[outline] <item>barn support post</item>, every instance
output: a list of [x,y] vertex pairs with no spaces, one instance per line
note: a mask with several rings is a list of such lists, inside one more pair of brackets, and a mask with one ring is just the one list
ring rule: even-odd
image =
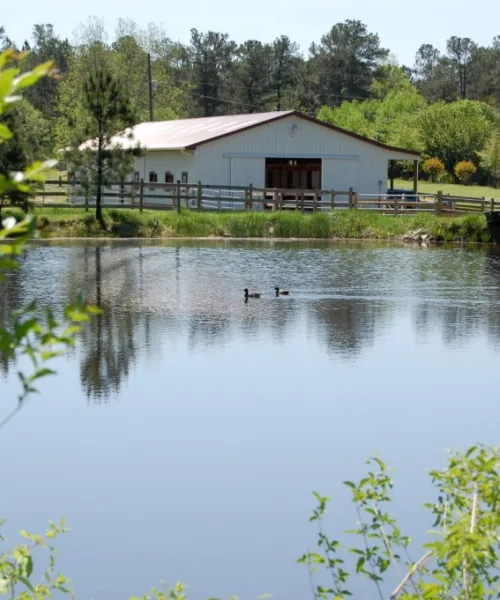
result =
[[437,194],[436,201],[436,205],[435,207],[437,216],[438,215],[440,215],[442,211],[443,196],[443,192],[442,191],[438,191]]
[[418,193],[418,186],[419,166],[419,161],[414,159],[413,164],[413,193],[415,197]]
[[395,171],[394,167],[395,161],[391,159],[389,162],[389,171],[390,185],[390,189],[393,190],[394,188],[394,171]]
[[144,198],[144,179],[141,179],[140,182],[140,212],[144,211],[143,210]]
[[198,181],[197,196],[197,207],[201,212],[202,206],[202,186],[201,181]]

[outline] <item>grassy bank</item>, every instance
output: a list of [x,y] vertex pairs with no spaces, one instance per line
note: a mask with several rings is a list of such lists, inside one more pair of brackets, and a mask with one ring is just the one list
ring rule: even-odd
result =
[[[40,237],[44,238],[65,237],[73,238],[96,237],[164,237],[230,237],[253,238],[309,238],[326,239],[330,238],[377,239],[398,239],[411,232],[418,230],[440,241],[488,242],[489,238],[484,215],[471,215],[454,218],[443,218],[428,214],[422,214],[399,216],[381,215],[358,210],[338,211],[308,215],[293,212],[257,213],[209,213],[158,211],[104,210],[106,230],[102,230],[91,212],[86,213],[79,209],[44,208],[35,209]],[[3,215],[11,214],[19,218],[23,216],[22,211],[15,209],[3,210]]]
[[[425,181],[419,181],[418,186],[419,193],[437,194],[440,190],[445,195],[466,197],[473,198],[500,198],[500,189],[484,186],[451,184],[437,183],[433,183]],[[413,189],[413,181],[405,180],[395,180],[394,184],[396,189]]]

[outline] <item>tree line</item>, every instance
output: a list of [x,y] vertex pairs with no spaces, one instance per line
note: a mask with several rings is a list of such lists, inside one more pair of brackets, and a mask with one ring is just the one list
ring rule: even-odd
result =
[[[137,122],[150,120],[148,62],[150,55],[154,120],[295,109],[375,139],[403,147],[423,150],[427,158],[439,159],[445,168],[440,177],[456,178],[456,164],[467,161],[474,165],[476,182],[498,184],[500,179],[500,129],[498,111],[500,104],[500,36],[495,37],[489,46],[481,46],[468,38],[450,37],[444,54],[430,44],[420,45],[413,65],[398,66],[387,48],[383,47],[377,34],[370,31],[360,20],[348,20],[336,24],[304,53],[288,36],[279,36],[271,44],[252,39],[238,44],[226,33],[192,30],[189,44],[184,44],[171,40],[162,28],[152,24],[143,29],[131,21],[119,20],[111,37],[99,20],[90,20],[77,28],[72,42],[59,36],[51,24],[34,25],[32,37],[16,49],[30,51],[23,60],[23,69],[28,70],[49,59],[55,60],[59,76],[44,79],[28,90],[26,96],[7,117],[14,137],[0,151],[0,171],[17,162],[21,168],[36,156],[48,155],[70,143],[78,133],[88,129],[88,115],[85,109],[82,92],[89,73],[104,67],[125,88]],[[15,47],[6,30],[0,26],[0,48]]]

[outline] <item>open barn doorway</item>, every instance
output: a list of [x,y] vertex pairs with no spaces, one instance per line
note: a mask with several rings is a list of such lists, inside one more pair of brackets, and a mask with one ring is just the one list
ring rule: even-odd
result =
[[311,190],[321,189],[322,173],[322,163],[321,159],[299,159],[277,158],[266,158],[266,188],[294,189]]

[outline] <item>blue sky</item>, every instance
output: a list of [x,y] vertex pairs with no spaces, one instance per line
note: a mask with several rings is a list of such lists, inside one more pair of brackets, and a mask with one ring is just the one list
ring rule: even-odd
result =
[[20,44],[29,36],[33,23],[52,23],[60,35],[71,38],[78,23],[94,16],[102,18],[111,33],[117,18],[131,18],[143,27],[152,22],[163,25],[170,38],[184,42],[189,41],[189,29],[194,27],[202,31],[210,29],[229,33],[237,43],[250,38],[268,42],[285,33],[300,45],[305,52],[312,41],[317,41],[335,23],[350,18],[362,20],[370,30],[379,34],[383,45],[394,53],[399,63],[412,64],[417,49],[421,43],[431,43],[444,50],[445,40],[453,35],[468,37],[483,45],[490,44],[495,35],[500,35],[498,0],[372,0],[262,0],[252,0],[248,3],[231,3],[227,0],[188,0],[169,2],[162,0],[151,0],[144,2],[133,0],[88,0],[76,2],[69,0],[52,0],[45,2],[38,0],[11,1],[4,0],[0,20],[10,37]]

